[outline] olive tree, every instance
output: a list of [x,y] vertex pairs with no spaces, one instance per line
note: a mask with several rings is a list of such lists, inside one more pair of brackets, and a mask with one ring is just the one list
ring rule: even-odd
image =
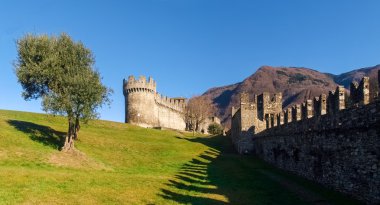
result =
[[109,96],[113,91],[101,84],[101,76],[94,68],[95,59],[91,51],[80,42],[75,42],[66,34],[62,34],[58,36],[38,35],[33,35],[29,34],[16,41],[17,46],[18,56],[15,65],[15,72],[23,89],[22,97],[26,100],[41,98],[43,110],[54,115],[62,115],[67,117],[68,125],[68,131],[62,149],[64,152],[74,148],[74,142],[78,137],[78,133],[80,129],[80,121],[86,123],[89,119],[93,119],[98,117],[97,109],[105,104],[110,104]]

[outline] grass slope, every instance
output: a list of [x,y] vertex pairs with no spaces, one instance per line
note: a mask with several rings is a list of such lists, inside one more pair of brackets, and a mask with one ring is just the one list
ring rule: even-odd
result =
[[66,130],[66,122],[64,118],[32,113],[0,110],[0,204],[189,204],[308,204],[304,200],[262,172],[294,180],[301,186],[314,192],[334,203],[350,204],[355,202],[294,176],[277,170],[252,157],[240,156],[233,153],[228,139],[222,136],[216,137],[192,136],[175,132],[140,128],[126,124],[104,121],[93,121],[82,127],[76,146],[80,151],[68,154],[57,151],[60,140]]

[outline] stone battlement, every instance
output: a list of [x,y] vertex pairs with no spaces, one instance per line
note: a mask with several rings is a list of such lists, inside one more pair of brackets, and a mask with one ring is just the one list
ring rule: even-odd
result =
[[155,95],[155,102],[158,104],[166,107],[179,112],[183,112],[186,104],[186,98],[179,97],[175,98],[170,98],[166,96],[162,95],[157,92]]
[[267,92],[263,92],[263,93],[257,96],[257,101],[258,117],[261,121],[262,120],[268,117],[268,115],[273,115],[280,112],[282,109],[282,93],[276,93],[272,95],[271,94]]
[[[338,86],[334,91],[330,91],[327,95],[323,94],[313,99],[308,99],[304,102],[283,110],[276,112],[280,106],[276,104],[274,106],[267,103],[263,104],[263,108],[259,107],[255,108],[255,104],[251,104],[252,109],[247,109],[242,102],[239,109],[233,108],[230,135],[238,153],[247,153],[252,152],[266,161],[280,168],[297,174],[352,196],[369,204],[376,204],[380,203],[380,101],[379,97],[373,99],[369,97],[379,95],[375,93],[370,93],[368,77],[364,77],[359,83],[353,82],[350,87],[350,96],[342,86]],[[264,113],[265,128],[262,128],[262,121],[258,120],[255,113],[250,110],[257,110]],[[275,109],[266,109],[266,106],[273,106]],[[242,94],[242,99],[247,99],[246,94]],[[380,70],[378,82],[380,88]]]
[[[180,97],[171,98],[156,92],[156,83],[150,76],[147,81],[146,76],[140,76],[138,80],[133,76],[129,76],[127,81],[125,78],[123,81],[123,91],[125,98],[125,122],[128,123],[138,125],[143,127],[160,128],[166,128],[179,130],[183,130],[187,129],[185,119],[186,98]],[[220,120],[215,117],[209,117],[201,123],[200,127],[202,132],[207,133],[208,126],[212,123],[216,123],[220,124]]]
[[[258,96],[254,95],[251,102],[248,93],[242,93],[240,99],[240,108],[233,107],[231,112],[232,120],[231,129],[236,131],[235,135],[240,135],[239,132],[244,131],[251,130],[251,136],[265,130],[281,125],[285,125],[289,123],[309,119],[315,116],[330,115],[338,115],[339,112],[349,107],[356,107],[366,105],[370,103],[369,82],[369,77],[364,77],[359,83],[355,82],[352,83],[350,88],[351,94],[348,99],[346,99],[348,95],[344,87],[339,85],[335,90],[329,92],[328,95],[322,94],[320,96],[313,99],[308,99],[301,104],[297,104],[282,111],[282,94],[278,93],[271,95],[267,92],[265,92]],[[262,126],[264,120],[265,127]]]
[[[364,77],[359,83],[355,82],[351,83],[350,92],[351,90],[351,95],[346,99],[346,93],[343,86],[338,86],[335,91],[330,91],[328,95],[322,94],[318,97],[315,97],[313,100],[309,99],[304,102],[300,105],[294,105],[290,108],[284,110],[274,115],[269,115],[266,119],[268,124],[272,124],[275,126],[267,126],[263,132],[269,132],[272,130],[286,131],[288,123],[290,127],[300,127],[299,125],[309,124],[307,130],[312,128],[318,130],[318,128],[323,129],[330,126],[329,122],[334,122],[333,125],[349,123],[349,126],[353,126],[356,124],[362,124],[363,117],[368,117],[367,115],[363,116],[357,116],[359,108],[368,105],[367,108],[376,108],[375,104],[379,102],[378,98],[371,102],[369,96],[369,77]],[[314,122],[317,117],[324,117],[319,119],[324,119],[318,121],[318,123]],[[366,121],[371,122],[371,120],[363,120]],[[354,122],[352,121],[358,120],[358,122]],[[280,129],[275,127],[280,126]],[[312,121],[314,123],[307,123]],[[374,112],[372,111],[368,113]],[[274,123],[270,122],[274,121]]]
[[137,79],[136,80],[134,76],[129,76],[127,80],[125,78],[123,81],[124,93],[137,92],[149,92],[156,93],[156,82],[152,79],[154,78],[149,77],[148,80],[147,80],[145,76],[141,76]]
[[350,99],[350,103],[355,106],[356,105],[364,105],[368,104],[370,100],[369,87],[369,79],[368,77],[364,77],[359,83],[357,82],[352,82],[350,86],[350,93],[351,97]]
[[129,76],[127,81],[125,78],[123,81],[123,91],[125,98],[125,122],[138,125],[144,127],[160,127],[180,130],[184,130],[186,126],[183,115],[186,98],[170,98],[156,92],[156,83],[150,76],[147,81],[146,76],[140,76],[138,80],[133,76]]
[[[340,111],[341,111],[349,107],[348,102],[351,102],[350,106],[356,107],[360,105],[365,105],[370,103],[369,94],[369,77],[364,77],[359,85],[356,83],[351,83],[351,94],[347,102],[346,96],[347,96],[345,90],[343,86],[338,86],[335,91],[330,91],[327,97],[323,93],[318,97],[314,98],[313,100],[309,99],[299,105],[293,105],[291,110],[287,109],[273,115],[269,115],[266,119],[269,126],[265,127],[268,129],[280,125],[302,120],[306,120],[315,116],[319,116],[327,114],[330,115],[338,115]],[[279,116],[284,116],[284,120]],[[286,119],[291,119],[290,121]]]
[[261,93],[263,94],[253,96],[253,100],[251,101],[248,93],[242,93],[240,97],[240,108],[232,107],[231,113],[232,113],[231,120],[232,118],[231,129],[230,133],[232,137],[233,142],[236,146],[236,148],[240,153],[245,152],[250,149],[251,143],[248,141],[251,139],[251,135],[260,132],[273,124],[275,122],[268,123],[268,119],[278,113],[282,110],[282,93],[277,93],[272,95],[267,92]]
[[149,77],[148,80],[145,76],[141,76],[137,79],[133,76],[129,76],[127,81],[125,78],[123,81],[123,87],[124,95],[126,95],[132,93],[143,93],[145,92],[154,94],[154,99],[156,103],[160,105],[179,112],[183,112],[183,111],[185,104],[185,98],[178,97],[176,98],[171,98],[163,95],[156,92],[156,81],[154,81],[152,77]]
[[[352,106],[334,113],[327,113],[323,115],[316,115],[297,121],[281,124],[277,117],[278,124],[254,135],[250,140],[245,140],[251,143],[253,147],[242,145],[242,147],[252,148],[252,152],[269,163],[283,169],[294,173],[352,196],[369,204],[380,204],[380,127],[380,100],[378,99],[363,106]],[[364,103],[361,100],[359,104]]]

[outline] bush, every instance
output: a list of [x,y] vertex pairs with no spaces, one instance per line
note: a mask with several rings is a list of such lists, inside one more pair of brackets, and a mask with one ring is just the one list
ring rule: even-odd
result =
[[224,133],[223,132],[223,128],[220,124],[214,123],[213,123],[209,125],[208,128],[208,133],[215,135],[220,134]]

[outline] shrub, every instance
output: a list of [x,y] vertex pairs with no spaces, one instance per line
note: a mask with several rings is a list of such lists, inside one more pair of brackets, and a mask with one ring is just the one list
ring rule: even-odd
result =
[[208,133],[215,135],[220,134],[224,133],[223,132],[223,128],[220,124],[214,123],[213,123],[209,125],[208,128]]

